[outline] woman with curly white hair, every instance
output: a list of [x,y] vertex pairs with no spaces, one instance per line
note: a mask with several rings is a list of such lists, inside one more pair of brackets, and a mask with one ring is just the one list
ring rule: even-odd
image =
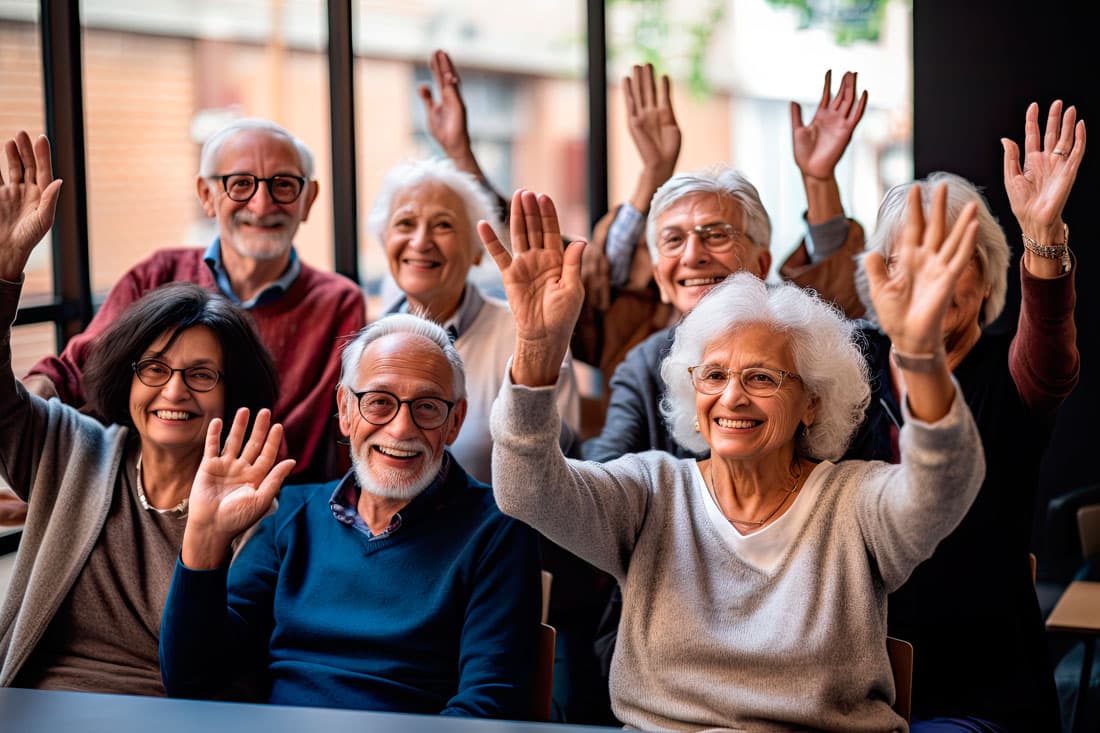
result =
[[[886,648],[886,597],[965,515],[985,472],[974,423],[945,365],[905,373],[907,424],[901,437],[902,463],[839,461],[871,393],[853,325],[834,307],[793,285],[770,287],[749,273],[735,273],[700,300],[680,326],[661,373],[669,385],[662,410],[677,440],[710,453],[708,458],[677,458],[661,450],[629,455],[603,464],[565,459],[554,440],[559,425],[551,390],[583,297],[580,275],[581,242],[563,248],[552,201],[521,191],[511,202],[511,255],[485,223],[478,231],[498,266],[516,319],[516,342],[508,378],[493,408],[493,486],[499,508],[616,578],[623,590],[623,611],[611,669],[612,711],[625,726],[647,730],[790,729],[877,731],[903,729],[906,723],[891,708],[895,690]],[[914,359],[942,345],[942,321],[953,286],[974,251],[974,207],[969,207],[949,234],[944,232],[944,196],[938,195],[928,226],[916,206],[897,246],[919,266],[888,274],[882,259],[872,255],[870,271],[878,317],[898,350]]]
[[[476,231],[478,220],[497,221],[493,199],[471,174],[459,170],[450,159],[430,158],[399,163],[387,172],[368,218],[368,227],[384,248],[391,276],[401,293],[385,312],[410,312],[429,318],[446,328],[467,369],[468,410],[461,433],[450,449],[461,466],[482,482],[490,482],[491,442],[489,432],[489,408],[501,384],[514,339],[514,324],[507,303],[484,292],[471,275],[485,253]],[[579,425],[579,398],[570,358],[560,360],[559,405],[568,428],[562,431],[562,445],[568,447],[576,441],[575,427]]]

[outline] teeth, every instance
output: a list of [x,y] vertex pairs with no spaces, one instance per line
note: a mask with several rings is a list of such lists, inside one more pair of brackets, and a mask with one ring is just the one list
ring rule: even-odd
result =
[[753,427],[756,423],[756,421],[748,420],[739,420],[720,418],[716,420],[720,427],[735,429],[745,429]]
[[704,278],[690,278],[682,281],[683,285],[689,287],[694,286],[714,284],[721,282],[724,278],[716,277],[708,277]]
[[166,420],[186,420],[191,418],[190,413],[183,411],[158,410],[154,413],[160,418]]
[[380,446],[375,446],[382,454],[400,458],[410,458],[416,456],[418,452],[412,451],[407,451],[393,448],[389,448]]

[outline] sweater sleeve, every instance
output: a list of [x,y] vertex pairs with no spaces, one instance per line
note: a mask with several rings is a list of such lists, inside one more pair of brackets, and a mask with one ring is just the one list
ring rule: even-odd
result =
[[838,305],[850,319],[864,316],[865,308],[857,292],[855,282],[856,262],[854,257],[863,251],[865,242],[863,228],[858,222],[850,219],[847,237],[841,246],[821,261],[813,261],[804,240],[779,269],[780,277],[802,287],[814,290],[823,298]]
[[892,465],[874,462],[858,490],[859,521],[867,547],[875,561],[888,592],[896,591],[919,563],[930,557],[936,547],[963,519],[977,495],[985,475],[985,458],[976,424],[956,382],[956,392],[949,413],[935,423],[921,422],[909,413],[906,395],[901,396],[904,421],[899,440],[901,463]]
[[168,696],[191,698],[257,696],[256,685],[263,677],[273,622],[273,600],[278,572],[278,554],[275,545],[276,514],[262,520],[255,534],[242,548],[230,567],[208,570],[189,569],[178,558],[162,616],[159,648],[162,680]]
[[1009,350],[1009,369],[1022,400],[1035,416],[1045,416],[1053,413],[1073,390],[1079,379],[1080,357],[1076,344],[1076,328],[1074,316],[1076,268],[1054,279],[1041,279],[1029,274],[1021,261],[1020,270],[1022,299],[1017,330]]
[[31,488],[35,483],[46,437],[49,419],[48,408],[44,401],[26,391],[16,378],[12,370],[12,325],[16,317],[22,284],[0,280],[0,317],[3,321],[3,331],[0,335],[0,474],[21,499],[28,500]]
[[[537,536],[527,525],[499,515],[498,527],[475,560],[474,577],[463,621],[460,640],[458,690],[441,711],[443,715],[520,719],[528,717],[534,679],[537,637],[541,607],[541,579]],[[516,650],[530,650],[525,655]]]
[[623,461],[605,464],[565,459],[558,445],[559,421],[554,407],[552,387],[533,389],[514,385],[507,376],[492,410],[491,429],[494,442],[492,466],[494,496],[502,511],[532,526],[551,541],[622,581],[647,511],[650,493],[642,467],[635,471],[625,470]]

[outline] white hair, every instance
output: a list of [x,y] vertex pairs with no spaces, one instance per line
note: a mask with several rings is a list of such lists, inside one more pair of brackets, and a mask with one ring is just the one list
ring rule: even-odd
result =
[[507,234],[503,230],[493,199],[474,176],[458,169],[449,158],[429,158],[403,162],[390,169],[385,176],[367,219],[368,229],[380,243],[384,243],[394,200],[402,191],[424,182],[436,182],[446,187],[458,195],[462,201],[470,228],[468,235],[472,254],[476,257],[484,249],[477,231],[478,220],[484,220],[490,224],[502,242],[507,245]]
[[248,131],[262,131],[266,133],[283,137],[292,143],[297,153],[302,176],[309,180],[313,180],[314,168],[314,157],[307,145],[299,138],[283,127],[269,120],[260,118],[242,118],[231,122],[214,133],[205,141],[200,156],[199,177],[208,178],[224,173],[217,170],[219,154],[224,144],[238,133]]
[[820,299],[812,292],[789,283],[770,286],[749,272],[734,273],[703,297],[677,328],[673,345],[660,370],[667,390],[659,408],[676,442],[699,454],[710,448],[694,427],[696,418],[696,392],[687,368],[700,363],[707,346],[716,339],[748,324],[761,324],[788,338],[797,371],[806,390],[818,399],[814,423],[800,435],[794,435],[796,454],[820,460],[835,460],[842,456],[862,419],[870,397],[868,366],[856,341],[857,324],[845,318],[837,307]]
[[370,344],[385,336],[402,333],[426,338],[438,347],[449,363],[452,374],[454,401],[466,399],[466,389],[464,363],[459,353],[452,343],[445,329],[438,324],[422,316],[410,313],[395,313],[384,316],[360,330],[353,340],[345,346],[341,354],[341,372],[340,383],[349,390],[358,390],[359,365],[363,354]]
[[696,171],[676,174],[663,184],[653,195],[646,224],[646,239],[651,258],[655,264],[660,258],[657,248],[657,221],[661,214],[683,197],[698,194],[714,194],[735,200],[744,213],[744,232],[754,244],[765,249],[770,247],[771,228],[770,219],[756,188],[743,173],[725,164],[718,164]]
[[1010,262],[1010,250],[1003,230],[997,221],[979,188],[968,180],[956,174],[940,171],[914,182],[896,185],[886,193],[879,207],[875,230],[866,245],[866,252],[859,257],[856,275],[857,291],[869,314],[868,320],[875,322],[864,262],[865,253],[877,252],[888,261],[892,247],[904,228],[908,204],[908,194],[911,186],[918,186],[921,191],[922,206],[926,216],[930,211],[935,189],[943,182],[947,186],[945,231],[950,231],[961,212],[970,201],[978,202],[976,250],[981,266],[983,284],[989,287],[990,293],[983,303],[978,324],[983,328],[996,320],[1004,308],[1007,288],[1007,274]]

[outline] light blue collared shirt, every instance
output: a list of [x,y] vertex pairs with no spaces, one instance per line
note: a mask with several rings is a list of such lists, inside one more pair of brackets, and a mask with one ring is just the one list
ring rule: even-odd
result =
[[[477,287],[468,282],[465,286],[462,298],[454,314],[445,322],[441,324],[448,332],[451,337],[452,342],[462,335],[475,321],[485,302],[484,298]],[[409,313],[409,305],[407,296],[402,296],[386,313]]]
[[268,285],[258,294],[247,301],[241,301],[234,292],[221,256],[220,237],[216,237],[204,253],[203,259],[210,268],[220,291],[234,303],[246,309],[274,300],[283,295],[290,288],[301,272],[301,263],[296,253],[295,248],[291,247],[289,263],[283,274],[276,280]]

